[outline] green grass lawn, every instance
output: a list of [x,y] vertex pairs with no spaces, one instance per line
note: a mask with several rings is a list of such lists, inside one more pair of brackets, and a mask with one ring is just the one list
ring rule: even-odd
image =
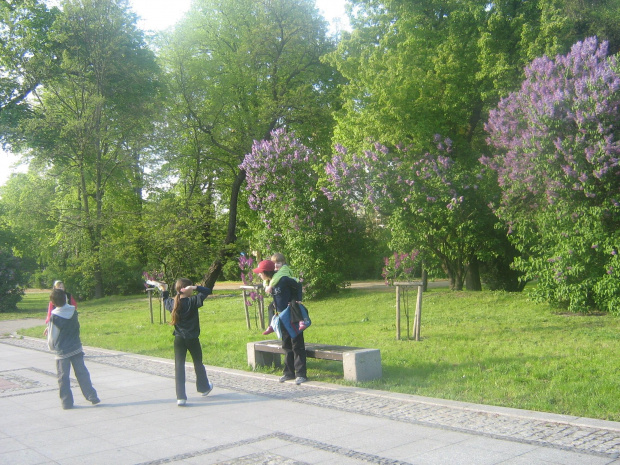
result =
[[[381,349],[383,379],[362,385],[370,388],[477,403],[620,421],[618,398],[620,391],[620,319],[607,315],[578,315],[557,313],[551,307],[530,302],[525,294],[493,292],[454,292],[436,288],[424,294],[421,331],[422,341],[395,340],[395,294],[392,288],[384,290],[348,289],[335,297],[307,302],[313,323],[306,333],[306,342],[338,344]],[[159,302],[154,300],[155,324],[150,323],[148,300],[145,296],[110,297],[99,300],[79,303],[82,340],[87,345],[173,359],[172,327],[159,323]],[[220,291],[206,301],[200,312],[205,364],[247,370],[246,342],[267,339],[257,327],[247,331],[241,296],[235,291]],[[308,359],[309,379],[344,384],[341,362]],[[48,294],[27,294],[20,306],[20,313],[2,314],[2,318],[44,317]],[[42,327],[21,331],[26,335],[42,337]],[[416,298],[413,292],[409,297],[411,326]],[[401,336],[407,337],[404,315],[401,320]]]

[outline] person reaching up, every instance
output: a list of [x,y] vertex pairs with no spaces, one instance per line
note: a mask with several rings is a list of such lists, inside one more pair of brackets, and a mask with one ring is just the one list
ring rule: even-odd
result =
[[213,385],[209,380],[203,362],[202,348],[199,340],[200,328],[198,309],[202,307],[204,300],[213,292],[209,288],[193,285],[189,279],[181,278],[175,282],[175,296],[171,297],[166,283],[162,283],[158,286],[161,290],[165,309],[171,313],[171,323],[174,327],[175,381],[176,389],[177,405],[182,406],[186,405],[187,399],[185,384],[185,363],[188,350],[192,357],[196,378],[196,389],[204,396],[208,395],[213,389]]

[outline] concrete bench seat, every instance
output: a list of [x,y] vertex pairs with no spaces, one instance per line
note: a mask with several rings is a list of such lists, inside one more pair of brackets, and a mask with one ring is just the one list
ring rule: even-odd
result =
[[[324,344],[305,343],[307,357],[312,358],[338,361],[342,361],[345,380],[357,382],[368,381],[381,378],[382,374],[380,349],[372,349]],[[258,366],[281,366],[281,355],[285,353],[280,340],[270,340],[266,341],[248,342],[247,347],[248,364],[254,369]]]

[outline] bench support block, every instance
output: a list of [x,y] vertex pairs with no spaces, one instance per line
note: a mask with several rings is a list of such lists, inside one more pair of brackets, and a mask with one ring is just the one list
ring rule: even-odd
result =
[[382,376],[381,357],[379,349],[359,349],[352,351],[343,353],[343,368],[345,380],[356,382],[369,381],[381,378]]
[[280,367],[282,366],[281,357],[279,353],[264,352],[256,350],[253,342],[249,342],[251,343],[247,343],[247,351],[248,365],[255,369],[260,366],[271,366]]

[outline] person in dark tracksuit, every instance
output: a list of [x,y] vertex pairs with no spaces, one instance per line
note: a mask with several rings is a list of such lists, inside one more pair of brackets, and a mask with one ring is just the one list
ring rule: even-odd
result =
[[[212,293],[211,289],[205,287],[192,285],[190,279],[182,278],[176,281],[175,286],[176,294],[174,298],[170,298],[166,283],[161,283],[159,287],[163,292],[163,298],[165,309],[171,313],[171,323],[174,327],[175,377],[177,405],[184,406],[187,400],[185,385],[185,363],[188,350],[192,357],[196,378],[196,389],[204,396],[209,394],[213,388],[213,384],[209,380],[203,362],[202,348],[199,340],[200,328],[198,309],[203,306],[203,301]],[[195,296],[194,291],[198,292]]]
[[70,370],[72,366],[83,396],[94,405],[100,402],[96,391],[92,385],[89,372],[84,363],[84,355],[80,337],[80,327],[78,319],[78,314],[74,306],[68,304],[66,292],[61,289],[54,289],[50,296],[50,300],[54,307],[51,313],[51,323],[56,327],[52,331],[54,335],[51,348],[56,352],[56,364],[60,398],[63,409],[71,409],[74,405],[74,400],[70,384]]
[[[303,331],[299,331],[299,321],[292,323],[299,334],[293,339],[281,323],[282,347],[285,351],[285,363],[283,375],[280,379],[281,382],[294,379],[297,385],[307,382],[306,351]],[[282,276],[276,285],[272,287],[271,291],[277,312],[283,312],[292,300],[298,301],[302,301],[302,285],[294,279],[288,276]],[[261,279],[266,280],[272,278],[275,273],[275,265],[273,261],[269,260],[262,260],[252,272],[260,275]]]

